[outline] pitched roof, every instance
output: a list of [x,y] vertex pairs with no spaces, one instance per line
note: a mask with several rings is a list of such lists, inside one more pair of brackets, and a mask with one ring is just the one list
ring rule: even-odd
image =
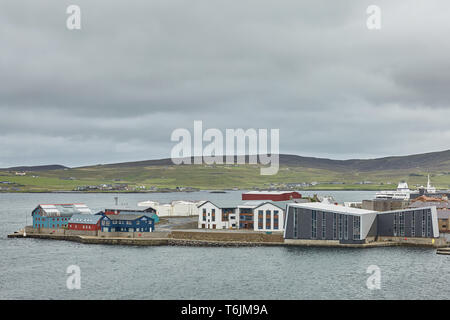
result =
[[139,214],[126,213],[124,214],[121,213],[116,215],[112,215],[104,216],[112,220],[123,220],[132,221],[140,218],[145,216],[146,217],[150,219],[154,220],[153,218],[146,214],[139,213]]
[[242,194],[245,195],[280,195],[297,193],[299,192],[291,191],[250,191]]
[[445,209],[443,210],[437,210],[437,213],[438,219],[450,219],[450,210]]
[[70,218],[69,223],[88,224],[97,224],[98,222],[102,217],[101,215],[83,214],[75,214]]
[[159,222],[159,218],[156,213],[152,212],[137,211],[131,210],[122,210],[121,209],[120,214],[135,215],[142,216],[144,215],[155,220],[155,223]]
[[210,203],[219,208],[237,208],[237,206],[243,201],[230,201],[212,200],[208,200],[196,206],[199,208],[206,204],[206,203]]
[[70,217],[75,214],[92,214],[92,211],[84,204],[78,203],[80,204],[40,204],[33,212],[40,207],[43,216],[52,217]]
[[353,214],[357,215],[368,214],[376,213],[376,211],[374,211],[362,209],[350,207],[346,207],[341,205],[328,204],[317,202],[312,202],[310,203],[293,203],[289,204],[290,206],[304,208],[314,210],[319,210],[328,211],[345,214]]
[[438,209],[442,209],[449,208],[450,210],[450,201],[444,201],[419,201],[411,203],[409,207],[412,208],[420,208],[432,206],[436,206]]

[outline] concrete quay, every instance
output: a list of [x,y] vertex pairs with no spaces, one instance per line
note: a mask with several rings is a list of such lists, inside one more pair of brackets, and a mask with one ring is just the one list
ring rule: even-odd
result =
[[206,232],[199,230],[173,230],[170,232],[155,231],[145,235],[120,233],[107,235],[103,233],[95,235],[87,234],[77,234],[61,232],[62,230],[57,230],[60,232],[34,232],[28,228],[25,237],[22,230],[9,235],[8,238],[27,238],[57,240],[70,241],[86,244],[120,245],[141,246],[175,246],[244,247],[278,246],[293,247],[321,247],[344,248],[369,248],[402,246],[427,247],[438,248],[437,254],[450,254],[450,248],[437,243],[417,243],[398,241],[377,241],[359,244],[342,244],[337,241],[303,240],[295,240],[283,239],[282,233],[268,234],[260,232],[238,231],[224,231],[220,230],[214,231],[210,230]]

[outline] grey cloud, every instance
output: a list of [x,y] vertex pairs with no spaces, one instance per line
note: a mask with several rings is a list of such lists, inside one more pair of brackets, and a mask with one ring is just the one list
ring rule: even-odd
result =
[[[65,27],[65,10],[71,1],[17,1],[0,4],[0,133],[1,165],[50,163],[56,159],[63,164],[72,165],[168,157],[173,143],[169,141],[172,130],[182,127],[191,128],[194,120],[203,120],[206,127],[229,128],[280,128],[281,152],[337,158],[354,158],[416,153],[445,149],[450,145],[450,130],[446,121],[449,115],[450,43],[445,40],[450,30],[447,14],[450,4],[442,1],[377,1],[382,10],[382,31],[368,31],[365,25],[368,1],[255,1],[166,1],[77,1],[82,11],[82,31],[68,31]],[[75,156],[73,150],[85,147],[87,156]],[[395,139],[396,132],[401,132],[407,139]],[[18,146],[26,146],[26,158]]]

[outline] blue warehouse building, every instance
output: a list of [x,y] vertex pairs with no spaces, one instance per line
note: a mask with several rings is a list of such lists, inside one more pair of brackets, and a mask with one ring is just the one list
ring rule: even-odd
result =
[[40,228],[50,228],[55,229],[59,228],[66,227],[71,217],[76,214],[92,214],[91,210],[84,204],[39,204],[32,212],[33,224],[33,228],[39,229]]
[[155,219],[150,214],[134,213],[129,212],[127,213],[122,213],[114,215],[104,215],[101,220],[101,224],[100,224],[102,232],[153,232],[154,230]]

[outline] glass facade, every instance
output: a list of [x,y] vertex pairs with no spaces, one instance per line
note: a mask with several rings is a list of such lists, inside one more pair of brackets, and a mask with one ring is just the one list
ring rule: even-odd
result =
[[405,236],[405,216],[403,212],[400,212],[399,215],[399,222],[400,232],[400,236]]
[[344,239],[347,240],[348,238],[348,215],[344,215]]
[[279,229],[279,211],[277,210],[275,210],[273,216],[274,214],[273,220],[274,218],[273,223],[273,229]]
[[313,210],[312,213],[312,224],[311,237],[312,239],[316,239],[317,237],[317,212]]
[[359,240],[360,238],[360,226],[361,218],[358,216],[353,216],[353,240]]
[[333,239],[337,240],[337,213],[333,213]]
[[293,236],[294,238],[298,238],[298,209],[296,208],[294,208],[293,223]]
[[322,212],[322,239],[326,239],[326,213],[324,212]]
[[270,210],[266,210],[266,229],[271,229],[271,212]]

